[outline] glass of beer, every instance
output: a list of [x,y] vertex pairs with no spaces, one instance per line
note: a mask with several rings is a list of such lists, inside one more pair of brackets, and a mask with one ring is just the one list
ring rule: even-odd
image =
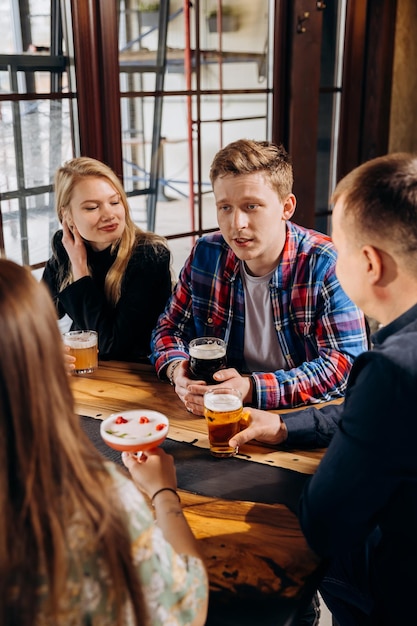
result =
[[189,365],[192,378],[199,380],[203,380],[208,384],[217,384],[213,378],[213,374],[217,371],[226,367],[226,343],[221,339],[213,337],[200,337],[189,342],[189,352],[190,360]]
[[204,395],[204,413],[208,428],[208,432],[211,454],[216,457],[229,457],[234,456],[237,452],[237,448],[231,448],[228,441],[239,432],[243,410],[242,395],[240,391],[232,388],[219,388],[209,389]]
[[98,367],[98,336],[96,331],[84,330],[77,330],[75,331],[70,331],[63,334],[63,340],[65,345],[69,347],[69,354],[76,358],[74,374],[82,374],[91,373]]

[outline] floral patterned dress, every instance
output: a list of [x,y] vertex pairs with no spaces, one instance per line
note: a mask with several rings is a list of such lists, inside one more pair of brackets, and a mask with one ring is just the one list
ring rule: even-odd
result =
[[[150,626],[185,626],[192,622],[207,594],[205,570],[201,561],[196,557],[177,554],[165,539],[160,528],[155,523],[153,515],[143,496],[131,481],[121,474],[113,464],[108,463],[106,466],[114,481],[114,487],[127,513],[129,530],[131,536],[133,556],[142,586],[144,598],[147,605]],[[39,590],[41,607],[35,626],[115,626],[115,609],[112,597],[108,571],[100,555],[94,550],[84,524],[79,520],[73,520],[69,528],[68,535],[69,551],[77,554],[81,551],[83,555],[82,565],[77,559],[70,560],[66,593],[61,599],[61,614],[58,622],[47,616],[43,609],[48,593],[47,585],[41,583]],[[124,626],[130,626],[133,622],[129,606],[126,606]],[[79,607],[80,601],[83,608],[83,621],[80,622]]]

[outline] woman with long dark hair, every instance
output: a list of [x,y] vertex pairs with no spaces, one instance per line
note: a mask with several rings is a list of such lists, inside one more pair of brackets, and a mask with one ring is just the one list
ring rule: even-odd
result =
[[56,313],[46,287],[35,280],[28,269],[6,260],[0,260],[0,625],[5,626],[68,626],[85,624],[103,626],[204,624],[207,599],[207,579],[197,544],[182,513],[176,490],[175,470],[172,457],[160,449],[148,453],[144,462],[138,462],[131,454],[123,457],[138,487],[152,499],[156,518],[132,480],[113,464],[106,462],[85,435],[75,414],[69,379],[62,356],[62,342],[56,321]]

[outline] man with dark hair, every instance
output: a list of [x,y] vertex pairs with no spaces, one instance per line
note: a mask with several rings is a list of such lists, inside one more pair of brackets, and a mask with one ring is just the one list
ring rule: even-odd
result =
[[292,419],[302,421],[305,430],[298,442],[313,446],[318,440],[317,430],[323,431],[326,421],[330,431],[337,430],[317,471],[305,488],[300,503],[299,514],[302,528],[312,549],[330,561],[320,589],[323,597],[340,626],[378,625],[383,626],[412,625],[416,623],[414,594],[417,587],[417,414],[416,401],[417,379],[417,155],[392,154],[369,161],[355,169],[338,184],[333,195],[333,240],[338,254],[336,272],[345,291],[367,315],[379,321],[382,326],[373,336],[373,349],[357,357],[350,375],[344,405],[328,406],[321,411],[311,407],[282,419],[276,414],[251,409],[251,425],[231,440],[230,445],[237,446],[253,438],[273,445],[290,440],[288,426]]

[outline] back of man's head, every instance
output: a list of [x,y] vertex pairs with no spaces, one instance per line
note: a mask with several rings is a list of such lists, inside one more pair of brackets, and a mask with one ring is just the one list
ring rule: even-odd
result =
[[293,181],[293,172],[290,157],[282,145],[276,145],[270,142],[241,139],[227,145],[216,154],[212,163],[210,171],[210,178],[212,185],[217,178],[229,175],[235,176],[246,175],[259,172],[263,174],[267,183],[277,192],[281,200],[285,200],[292,191]]
[[417,155],[405,153],[393,153],[367,162],[354,169],[338,183],[330,201],[335,203],[342,198],[344,209],[344,218],[351,219],[357,243],[371,243],[376,246],[381,242],[388,243],[391,252],[417,270]]

